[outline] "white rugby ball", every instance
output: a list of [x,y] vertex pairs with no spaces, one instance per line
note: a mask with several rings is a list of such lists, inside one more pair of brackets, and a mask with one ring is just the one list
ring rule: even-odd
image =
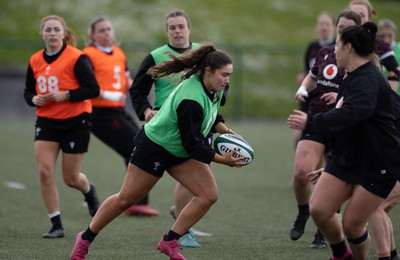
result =
[[237,135],[229,134],[220,134],[214,141],[214,148],[218,154],[219,154],[223,155],[228,153],[235,149],[236,150],[234,154],[232,155],[235,157],[244,157],[243,162],[247,164],[251,163],[253,161],[254,157],[254,151],[251,145],[241,137]]

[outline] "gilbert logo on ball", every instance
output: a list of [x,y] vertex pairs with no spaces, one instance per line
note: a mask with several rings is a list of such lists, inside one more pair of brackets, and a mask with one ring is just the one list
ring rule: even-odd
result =
[[218,154],[224,155],[232,151],[232,150],[236,150],[234,154],[233,153],[233,157],[237,158],[238,157],[244,157],[243,161],[247,164],[251,163],[254,158],[254,151],[251,145],[245,140],[241,137],[237,135],[227,134],[220,134],[214,141],[214,148]]

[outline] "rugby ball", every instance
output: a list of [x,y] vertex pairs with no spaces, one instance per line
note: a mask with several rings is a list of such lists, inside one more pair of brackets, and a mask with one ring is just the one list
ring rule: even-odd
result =
[[254,158],[254,152],[252,146],[240,136],[231,134],[220,134],[214,141],[214,148],[218,154],[223,155],[224,155],[230,152],[235,149],[236,151],[233,155],[233,157],[244,157],[243,162],[247,164],[251,163]]

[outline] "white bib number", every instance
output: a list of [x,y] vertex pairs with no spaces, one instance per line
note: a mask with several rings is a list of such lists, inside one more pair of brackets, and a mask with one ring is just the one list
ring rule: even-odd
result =
[[41,93],[51,92],[59,90],[58,83],[58,78],[54,76],[51,76],[47,78],[44,76],[39,76],[37,79],[38,88]]
[[113,88],[116,89],[121,89],[121,76],[120,71],[121,73],[121,67],[119,66],[115,66],[114,69],[114,78],[116,81],[116,83],[113,83]]

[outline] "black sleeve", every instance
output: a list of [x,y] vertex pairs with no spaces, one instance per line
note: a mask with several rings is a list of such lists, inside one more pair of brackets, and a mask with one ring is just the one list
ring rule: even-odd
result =
[[224,106],[227,100],[228,96],[228,91],[230,86],[228,83],[225,88],[223,90],[221,100],[220,106]]
[[325,114],[323,113],[318,113],[316,114],[311,116],[310,113],[307,119],[306,131],[312,133],[317,133],[328,136],[332,134],[333,130],[329,128],[328,124],[325,119]]
[[307,47],[304,57],[304,66],[305,72],[307,75],[310,69],[311,69],[310,66],[310,60],[312,44],[309,44]]
[[147,74],[148,69],[154,66],[155,62],[151,54],[148,54],[142,62],[133,80],[132,87],[131,85],[130,92],[131,102],[134,109],[139,119],[143,121],[144,119],[144,111],[148,108],[152,108],[148,100],[148,96],[153,85],[154,81],[151,76]]
[[203,110],[200,104],[192,100],[183,100],[179,105],[177,109],[177,114],[178,126],[182,141],[184,147],[192,159],[193,159],[209,164],[213,159],[215,155],[215,150],[210,147],[207,143],[205,138],[201,132],[201,128],[204,117]]
[[89,61],[86,55],[81,55],[75,64],[74,68],[74,72],[77,79],[80,84],[79,88],[75,90],[70,90],[70,102],[77,102],[93,98],[99,96],[100,92],[99,86],[92,69]]
[[[225,123],[225,121],[222,115],[218,114],[217,115],[216,119],[211,129],[212,134],[213,133],[217,133],[215,126],[220,122]],[[227,94],[229,87],[229,83],[224,89],[222,93],[222,97],[221,104],[219,105],[223,106],[225,105],[227,98],[228,92]]]
[[25,84],[24,97],[27,104],[31,106],[35,106],[32,101],[33,97],[37,94],[36,91],[36,80],[34,77],[33,71],[30,65],[29,65],[27,69],[26,79]]
[[128,72],[129,76],[131,74],[130,70],[128,66],[127,59],[125,62],[125,69],[126,67],[125,74],[127,74]]
[[400,128],[400,97],[397,93],[391,89],[390,88],[391,94],[391,99],[393,106],[394,115],[395,117],[396,127],[399,132]]
[[399,69],[399,65],[397,61],[393,55],[390,55],[381,60],[381,64],[385,67],[388,72],[388,76],[387,78],[388,80],[399,81],[400,73]]
[[346,96],[344,101],[339,97],[337,103],[343,102],[339,109],[332,109],[325,113],[320,113],[313,116],[309,116],[308,118],[306,130],[310,132],[315,132],[326,135],[332,134],[332,132],[339,131],[352,126],[369,117],[373,114],[377,103],[378,88],[374,86],[378,83],[371,78],[364,78],[361,80],[353,80],[352,84],[359,86],[353,88]]
[[216,128],[215,130],[216,125],[220,122],[225,123],[225,121],[222,115],[218,114],[217,115],[215,121],[212,126],[211,131],[213,133],[217,133]]

